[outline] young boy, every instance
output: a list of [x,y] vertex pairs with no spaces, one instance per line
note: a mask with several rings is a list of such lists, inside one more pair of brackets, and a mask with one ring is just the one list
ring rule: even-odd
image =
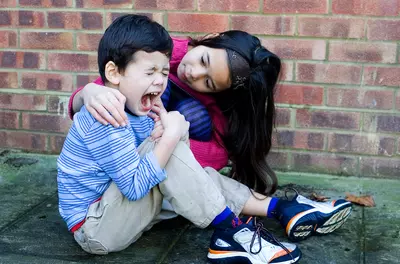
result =
[[[103,126],[84,107],[75,116],[58,161],[59,211],[78,244],[87,252],[94,254],[105,254],[122,250],[134,242],[155,223],[166,217],[162,206],[163,200],[169,202],[175,213],[183,216],[200,228],[206,227],[210,224],[216,228],[210,245],[209,260],[215,263],[230,263],[236,261],[247,261],[247,263],[295,263],[301,258],[300,250],[293,244],[276,242],[262,226],[250,218],[244,224],[237,216],[243,209],[251,194],[247,187],[212,170],[206,171],[199,165],[185,142],[189,125],[179,112],[167,112],[157,103],[166,87],[169,70],[169,59],[172,49],[172,40],[164,28],[146,17],[137,15],[126,15],[115,20],[106,31],[100,42],[98,52],[98,61],[100,74],[104,83],[108,86],[119,90],[126,98],[125,106],[130,122],[126,127]],[[155,128],[153,119],[147,116],[150,110],[154,110],[162,122]],[[149,139],[153,130],[162,136],[156,142]]]

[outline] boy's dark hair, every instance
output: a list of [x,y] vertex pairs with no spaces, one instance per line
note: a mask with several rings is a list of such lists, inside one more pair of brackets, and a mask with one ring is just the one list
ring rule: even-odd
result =
[[105,66],[109,61],[113,61],[121,72],[123,72],[129,63],[134,59],[134,55],[137,51],[141,50],[149,53],[157,51],[163,53],[170,58],[172,52],[173,44],[172,40],[169,34],[163,26],[143,15],[128,14],[117,18],[106,30],[100,41],[98,48],[98,62],[99,72],[103,81],[106,82],[105,71]]

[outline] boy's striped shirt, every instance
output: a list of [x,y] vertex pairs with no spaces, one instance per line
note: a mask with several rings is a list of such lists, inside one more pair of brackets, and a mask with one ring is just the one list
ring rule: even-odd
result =
[[147,116],[139,117],[128,114],[130,124],[125,128],[115,128],[111,125],[105,126],[100,123],[83,107],[79,113],[75,114],[73,123],[67,136],[61,153],[58,159],[58,176],[59,210],[62,217],[67,222],[68,230],[85,219],[89,205],[101,197],[113,180],[124,196],[131,200],[137,200],[145,196],[149,190],[166,178],[165,170],[161,169],[153,153],[149,152],[141,158],[136,149],[151,133],[155,122]]

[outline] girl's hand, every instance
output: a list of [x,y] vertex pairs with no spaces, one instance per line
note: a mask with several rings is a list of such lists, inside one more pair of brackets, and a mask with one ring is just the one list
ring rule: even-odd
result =
[[125,96],[121,94],[118,90],[111,88],[99,85],[92,83],[85,86],[82,90],[82,96],[84,104],[89,112],[93,115],[94,118],[104,125],[112,124],[114,127],[125,126],[129,123],[128,118],[124,110],[126,100]]
[[162,124],[161,120],[160,120],[155,123],[154,128],[151,134],[151,140],[155,141],[157,142],[162,136],[164,132],[164,128]]

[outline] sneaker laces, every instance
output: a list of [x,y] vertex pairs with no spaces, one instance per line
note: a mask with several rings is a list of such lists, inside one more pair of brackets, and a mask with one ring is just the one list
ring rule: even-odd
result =
[[297,194],[293,197],[295,197],[299,196],[299,192],[294,188],[293,187],[289,187],[285,189],[285,196],[288,201],[292,200],[290,199],[289,199],[287,195],[289,191],[292,191],[296,193]]
[[[261,251],[262,247],[262,245],[261,238],[265,238],[267,241],[276,243],[277,244],[289,254],[293,261],[295,259],[294,258],[291,253],[291,251],[275,238],[275,237],[269,230],[265,228],[261,222],[257,222],[256,225],[256,229],[253,235],[250,245],[250,252],[253,254],[257,254]],[[258,238],[259,247],[259,251],[253,252],[253,248],[256,237]],[[256,222],[255,218],[254,221]]]

